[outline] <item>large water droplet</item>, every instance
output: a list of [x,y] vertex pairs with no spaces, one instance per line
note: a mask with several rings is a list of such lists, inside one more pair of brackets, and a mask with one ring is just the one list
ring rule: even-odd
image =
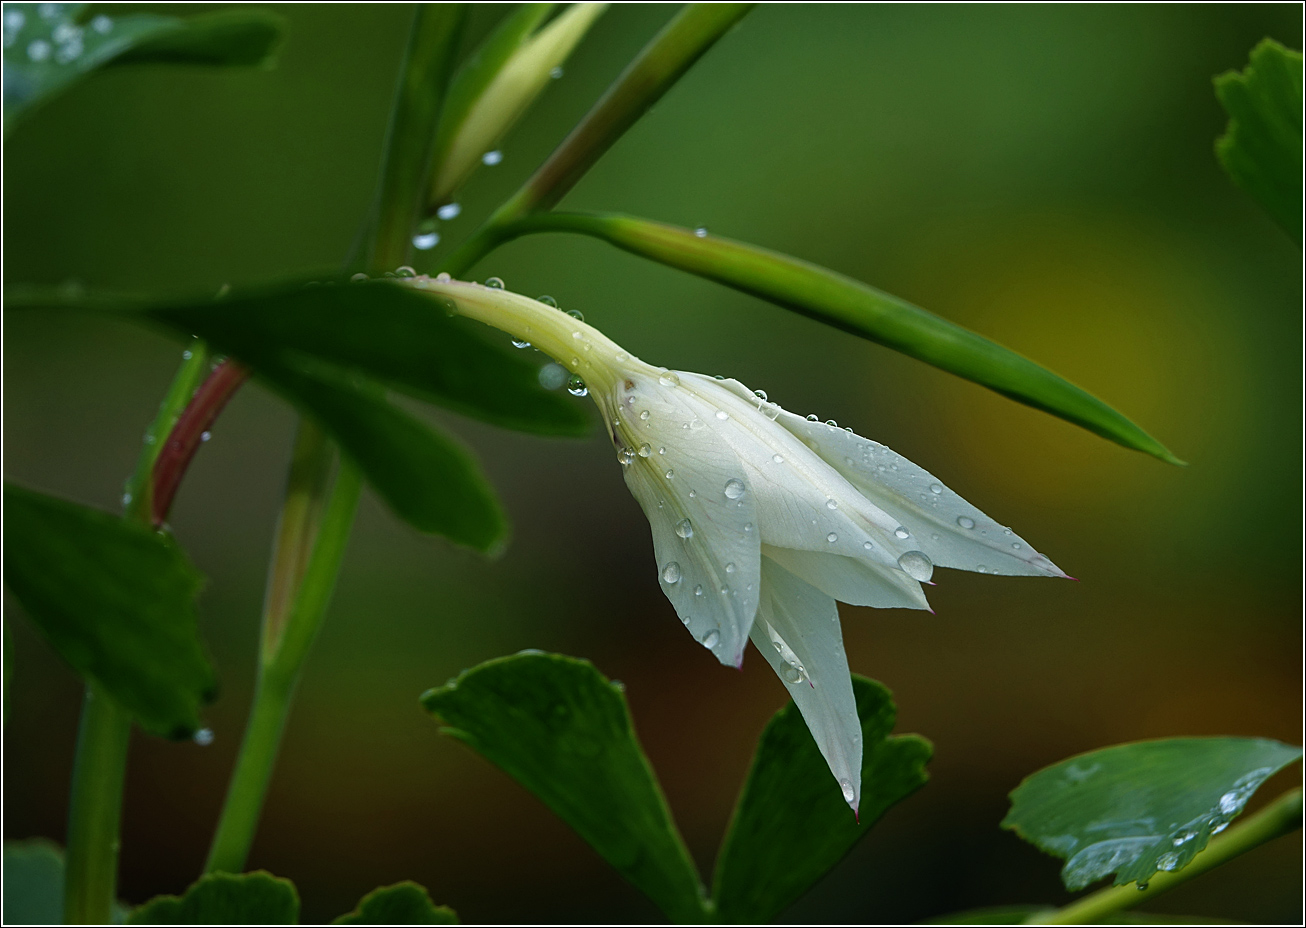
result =
[[853,785],[849,779],[839,779],[839,783],[845,802],[850,803],[854,800],[855,792]]
[[647,443],[642,443],[638,449],[638,456],[642,458],[647,458],[651,456],[652,452],[651,445]]
[[662,580],[668,584],[675,584],[679,582],[682,576],[680,565],[676,562],[672,561],[666,564],[662,570]]
[[834,532],[830,532],[827,536],[827,542],[831,543],[835,543],[838,539],[838,535]]
[[832,498],[828,498],[826,504],[826,508],[831,510],[835,510],[839,507],[837,501]]
[[768,394],[763,390],[754,390],[754,395],[764,402],[768,400]]
[[900,556],[898,560],[899,567],[912,578],[918,581],[923,582],[930,580],[933,570],[933,562],[921,551],[909,551]]
[[943,493],[943,487],[939,484],[936,483],[929,486],[930,492],[937,495]]
[[706,647],[709,649],[715,648],[718,644],[720,640],[720,636],[719,632],[715,630],[710,630],[704,637],[701,642]]
[[567,385],[568,392],[575,396],[582,397],[588,395],[588,389],[583,379],[578,376],[573,374],[568,378]]
[[494,289],[505,289],[505,283],[501,278],[492,276],[486,279],[485,284],[486,287]]
[[396,269],[395,275],[399,278],[409,279],[417,276],[415,269],[410,266],[401,266]]
[[440,243],[440,237],[438,233],[434,231],[416,233],[412,240],[413,245],[417,250],[426,251],[434,248]]
[[531,347],[531,343],[529,341],[518,339],[514,337],[511,342],[514,347],[519,349],[523,349]]
[[639,418],[643,421],[647,421],[650,417],[650,412],[647,410],[642,410],[639,414]]
[[450,220],[455,218],[461,213],[461,206],[457,203],[450,203],[441,206],[437,210],[437,216],[442,220]]
[[726,483],[724,487],[724,494],[727,498],[732,500],[741,498],[745,492],[745,485],[739,479],[731,478]]
[[781,672],[782,677],[788,684],[796,684],[801,681],[803,675],[802,671],[790,664],[785,664]]
[[690,519],[684,519],[676,524],[675,529],[676,534],[683,539],[687,539],[693,536],[693,528]]
[[956,521],[961,528],[969,530],[975,528],[975,520],[965,516],[959,516]]
[[544,304],[556,309],[558,306],[556,299],[549,295],[542,295],[536,298],[536,301]]
[[779,464],[784,462],[783,456],[777,453],[772,456],[773,462]]
[[482,157],[482,163],[488,166],[498,165],[503,160],[503,155],[501,150],[495,150],[484,153]]
[[617,453],[617,459],[623,466],[627,466],[633,463],[636,456],[634,450],[627,448],[620,448]]
[[716,418],[723,421],[728,420],[729,416],[727,412],[723,410],[718,410],[715,414]]
[[660,373],[659,378],[659,383],[664,386],[677,386],[681,383],[678,375],[675,371],[667,370]]
[[350,281],[353,283],[358,283],[365,282],[370,280],[369,276],[362,271],[351,276]]
[[837,422],[833,419],[829,419],[824,423],[828,426],[832,428],[837,428]]
[[910,532],[903,526],[898,526],[894,532],[895,536],[900,539],[905,539],[910,536]]
[[866,550],[872,550],[874,546],[872,542],[868,540],[863,543],[863,548]]

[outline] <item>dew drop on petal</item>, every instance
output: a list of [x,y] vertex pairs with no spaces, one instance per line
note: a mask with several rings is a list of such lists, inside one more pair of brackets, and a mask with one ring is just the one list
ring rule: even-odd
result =
[[707,227],[697,227],[694,231],[694,235],[697,237],[702,238],[706,237],[708,233]]
[[973,519],[965,516],[959,516],[956,521],[961,528],[969,530],[975,528],[975,523]]
[[572,374],[567,381],[567,386],[568,392],[575,396],[582,397],[588,395],[588,387],[580,376]]
[[732,478],[726,482],[724,489],[724,495],[729,499],[735,500],[743,496],[745,492],[745,487],[742,481]]
[[584,315],[578,310],[569,310],[566,314],[579,321],[584,321]]
[[715,415],[718,420],[724,421],[729,419],[728,413],[723,410],[718,410]]
[[494,289],[505,289],[505,282],[499,277],[489,277],[485,282],[486,287]]
[[772,459],[775,464],[783,463],[784,459],[779,453],[773,455]]
[[678,536],[683,539],[687,539],[693,536],[693,529],[691,521],[686,518],[677,523],[675,527],[675,531]]
[[647,421],[650,417],[650,412],[647,410],[642,410],[639,414],[639,418],[644,421]]
[[832,543],[836,542],[838,539],[838,535],[834,532],[830,532],[827,536],[827,542]]
[[837,427],[837,423],[836,420],[828,419],[825,424],[830,427],[833,428]]
[[754,390],[754,395],[764,402],[768,400],[768,394],[763,390]]
[[725,569],[727,573],[733,573],[736,569],[736,565],[732,562],[726,563]]
[[665,474],[665,479],[672,479],[674,476],[674,469],[668,469]]
[[354,283],[366,282],[370,279],[368,274],[360,272],[351,276],[350,281]]
[[523,349],[531,347],[531,342],[514,338],[510,341],[514,347],[519,349]]
[[490,166],[498,165],[502,161],[503,157],[502,151],[498,150],[494,150],[484,153],[481,159],[483,164]]
[[901,570],[917,581],[924,582],[931,578],[933,570],[933,562],[921,551],[909,551],[899,557],[898,564]]
[[695,498],[697,497],[697,493],[695,489],[691,489],[688,495],[689,495],[690,498]]
[[442,220],[450,220],[455,218],[461,213],[461,206],[457,203],[450,203],[441,206],[437,210],[437,216]]
[[939,484],[936,483],[929,486],[930,492],[937,495],[943,493],[943,487]]
[[429,231],[416,233],[412,240],[414,248],[421,251],[427,251],[436,247],[440,241],[440,237],[438,233],[434,231]]
[[982,565],[977,565],[976,571],[980,573],[987,573],[987,569],[986,566],[981,564]]
[[661,372],[659,378],[659,383],[664,386],[678,386],[681,380],[675,371],[668,370]]
[[636,456],[634,451],[628,448],[622,448],[617,453],[617,459],[623,466],[627,466],[634,462]]
[[832,498],[828,498],[826,504],[826,508],[831,510],[835,510],[839,507],[837,501]]
[[549,295],[543,295],[536,298],[536,301],[554,308],[558,308],[558,304],[555,298]]
[[851,782],[847,779],[840,779],[839,783],[845,802],[851,803],[855,796],[855,791]]
[[663,568],[661,574],[663,581],[669,584],[674,584],[680,581],[682,574],[680,566],[677,562],[671,561],[666,564]]
[[751,533],[753,529],[753,523],[745,523],[744,530],[745,533]]
[[868,540],[863,543],[863,548],[866,550],[872,550],[874,546],[872,542]]
[[720,636],[719,632],[715,630],[710,630],[704,637],[701,642],[707,649],[712,649],[716,647],[720,640]]
[[806,421],[813,422],[819,422],[819,417],[814,414],[810,414],[806,417]]
[[638,456],[642,458],[647,458],[651,456],[652,452],[651,446],[647,443],[640,444],[638,451]]
[[784,680],[790,684],[796,684],[801,681],[803,674],[799,669],[791,664],[785,664],[781,673]]
[[903,526],[898,526],[894,532],[895,536],[900,539],[905,539],[910,536],[910,532]]
[[703,594],[703,588],[701,584],[695,587],[694,592],[695,597],[701,597]]

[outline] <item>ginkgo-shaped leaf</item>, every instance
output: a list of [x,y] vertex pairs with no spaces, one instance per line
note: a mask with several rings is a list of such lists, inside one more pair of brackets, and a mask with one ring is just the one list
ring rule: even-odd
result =
[[1066,859],[1061,876],[1067,888],[1075,891],[1114,873],[1114,884],[1145,883],[1155,872],[1181,870],[1242,811],[1248,800],[1268,777],[1302,756],[1302,749],[1268,739],[1213,737],[1205,738],[1176,738],[1121,744],[1072,757],[1030,775],[1010,794],[1012,807],[1001,824],[1050,854]]
[[127,924],[237,925],[297,924],[300,906],[298,893],[290,881],[263,871],[242,874],[218,873],[207,874],[190,886],[182,896],[163,895],[155,898],[129,913]]
[[453,910],[445,906],[435,906],[425,888],[411,880],[376,889],[364,896],[353,911],[334,920],[331,924],[388,925],[404,925],[457,924],[459,920]]

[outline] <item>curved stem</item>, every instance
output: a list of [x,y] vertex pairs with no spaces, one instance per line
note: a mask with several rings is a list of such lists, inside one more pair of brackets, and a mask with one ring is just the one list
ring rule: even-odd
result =
[[1146,882],[1146,890],[1132,885],[1112,887],[1095,892],[1059,909],[1038,914],[1027,920],[1026,924],[1094,924],[1106,922],[1111,915],[1131,909],[1224,863],[1260,845],[1302,827],[1303,791],[1299,788],[1284,794],[1259,812],[1232,828],[1224,835],[1216,838],[1182,870],[1157,873]]

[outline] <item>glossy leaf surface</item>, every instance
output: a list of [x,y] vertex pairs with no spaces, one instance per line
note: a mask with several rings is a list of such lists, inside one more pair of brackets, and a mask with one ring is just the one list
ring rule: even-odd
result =
[[61,657],[133,715],[145,730],[167,737],[185,738],[200,727],[199,707],[214,697],[217,683],[199,640],[195,600],[203,580],[171,537],[113,515],[6,483],[4,490],[4,580],[26,612]]
[[527,652],[483,663],[422,697],[423,705],[444,724],[443,732],[468,744],[540,798],[630,882],[647,894],[673,921],[701,921],[704,917],[701,885],[691,859],[674,824],[659,786],[634,733],[632,721],[621,689],[604,678],[589,662],[559,655]]
[[1159,871],[1181,871],[1241,810],[1260,785],[1271,775],[1301,757],[1302,749],[1266,739],[1214,737],[1210,738],[1178,738],[1122,744],[1078,755],[1030,775],[1011,794],[1012,807],[1001,824],[1046,852],[1067,860],[1061,875],[1067,889],[1077,890],[1114,873],[1116,886],[1135,881],[1142,884]]

